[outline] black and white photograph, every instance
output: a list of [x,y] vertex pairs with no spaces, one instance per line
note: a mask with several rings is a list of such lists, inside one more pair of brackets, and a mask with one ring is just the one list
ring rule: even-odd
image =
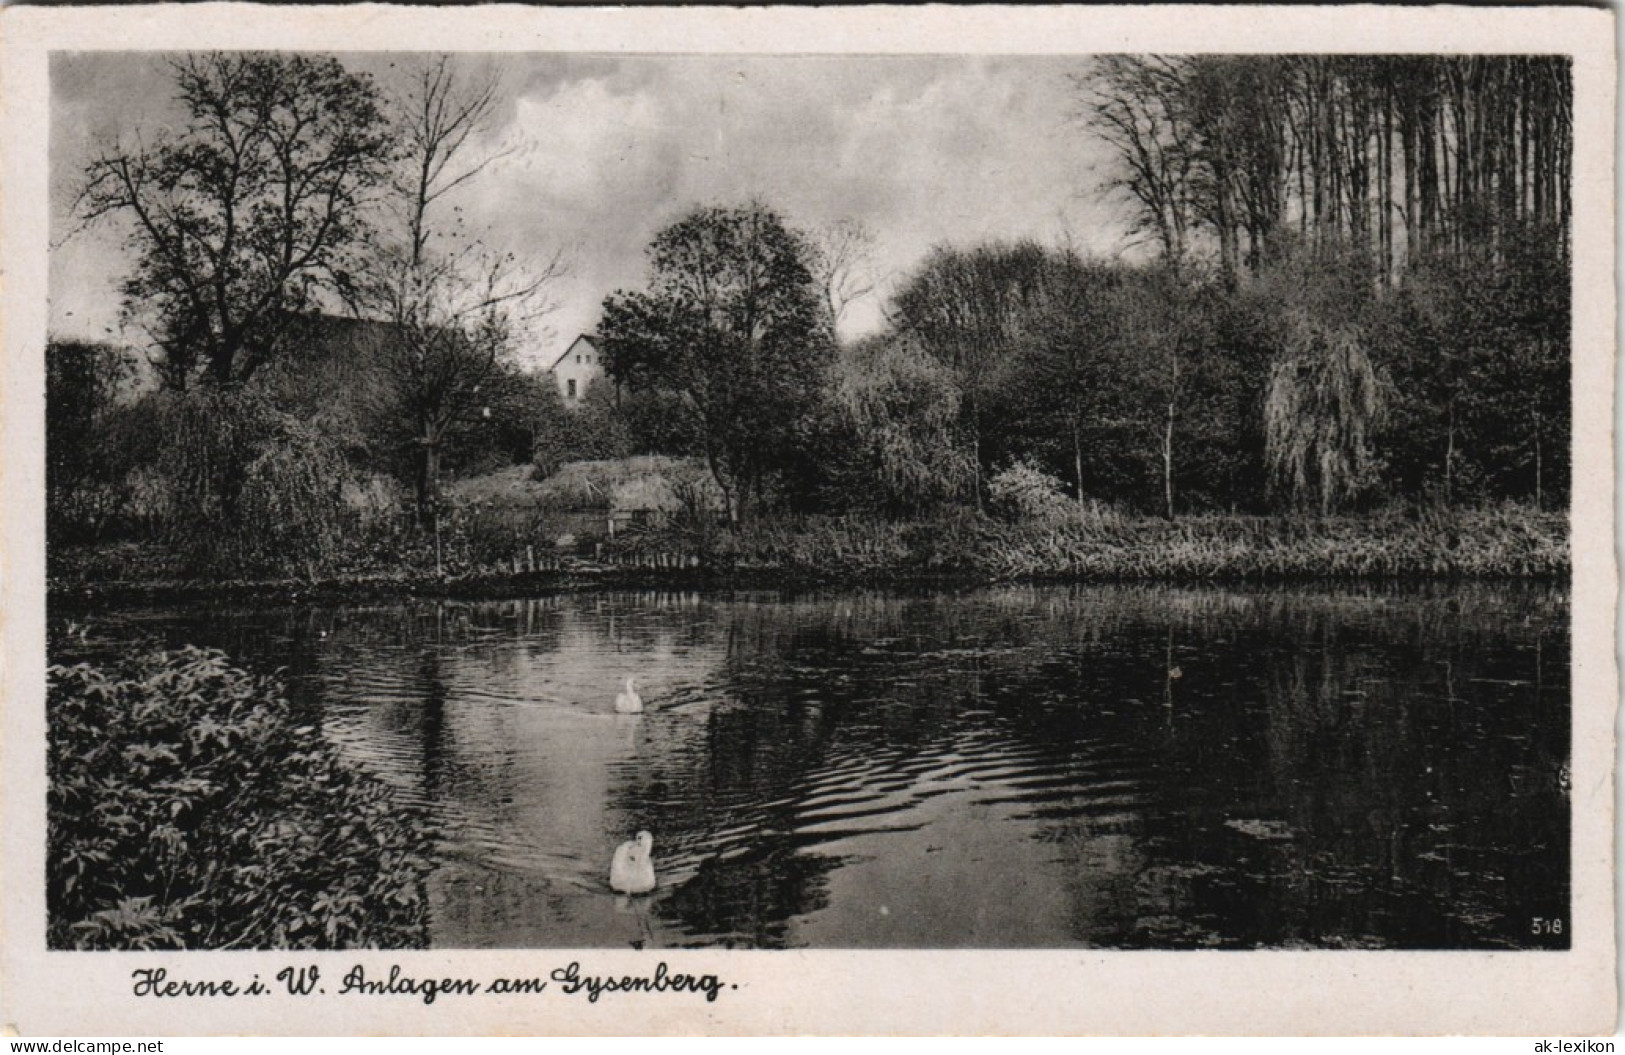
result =
[[[8,449],[8,503],[37,536],[38,684],[5,705],[38,707],[31,811],[41,818],[29,873],[42,956],[68,972],[117,952],[118,999],[166,984],[389,997],[420,1012],[465,973],[481,994],[573,992],[710,1011],[751,997],[747,965],[810,952],[1086,953],[1101,968],[1215,951],[1313,959],[1352,975],[1394,953],[1495,953],[1496,970],[1607,947],[1607,974],[1575,986],[1612,1010],[1612,906],[1578,896],[1612,861],[1587,832],[1611,831],[1613,745],[1613,724],[1611,442],[1593,407],[1612,417],[1611,296],[1576,261],[1612,222],[1582,205],[1583,85],[1571,44],[1423,49],[1394,40],[1120,48],[1082,36],[1037,49],[604,46],[348,41],[282,46],[52,44],[40,52],[38,326],[7,344],[38,380],[36,462]],[[535,978],[446,969],[460,955],[501,951]],[[252,970],[222,971],[200,953],[256,954]],[[1607,518],[1581,537],[1578,508]]]

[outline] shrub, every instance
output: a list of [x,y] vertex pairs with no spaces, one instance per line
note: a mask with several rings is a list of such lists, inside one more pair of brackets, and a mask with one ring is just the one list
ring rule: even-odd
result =
[[989,497],[995,510],[1014,520],[1061,520],[1078,508],[1066,495],[1064,484],[1026,461],[1019,461],[992,477],[988,482]]
[[536,501],[555,510],[638,510],[669,513],[725,510],[725,503],[713,477],[698,460],[660,456],[638,456],[624,459],[572,462],[564,465],[540,483]]
[[52,949],[414,947],[426,940],[427,837],[421,813],[397,802],[385,786],[346,767],[315,725],[298,721],[276,683],[231,667],[221,652],[191,648],[136,653],[110,670],[87,664],[50,668],[48,691],[48,942]]
[[146,449],[145,463],[132,465],[125,476],[133,511],[152,525],[160,540],[184,555],[186,572],[216,577],[298,575],[313,578],[336,569],[350,546],[362,516],[345,501],[345,491],[359,480],[338,439],[323,423],[282,413],[257,391],[204,389],[187,393],[157,392],[130,409],[126,445]]
[[353,527],[354,516],[344,498],[345,485],[351,482],[352,472],[341,452],[316,429],[306,424],[286,418],[258,456],[248,466],[240,500],[240,529],[233,534],[241,547],[237,566],[248,571],[299,571],[311,579],[334,566]]
[[[528,549],[545,554],[552,551],[555,540],[572,532],[580,518],[548,509],[489,502],[451,505],[446,511],[443,520],[443,560],[447,572],[454,575],[509,569],[511,561],[523,555]],[[428,560],[421,567],[432,566],[432,552],[425,555]]]
[[1404,510],[1345,517],[1204,515],[1175,519],[1130,516],[1096,504],[1080,505],[1062,496],[1053,514],[1007,523],[964,510],[912,522],[873,517],[782,516],[759,518],[718,533],[707,549],[669,525],[628,534],[619,543],[631,551],[694,553],[711,566],[739,569],[769,569],[871,578],[877,574],[970,573],[1004,579],[1123,580],[1261,580],[1294,579],[1560,577],[1569,571],[1567,518],[1518,506],[1479,511],[1416,512]]
[[625,457],[632,450],[632,441],[625,417],[615,404],[614,389],[606,378],[590,387],[581,405],[573,409],[566,408],[550,381],[538,404],[531,459],[541,477],[551,475],[564,465],[574,461],[615,459]]
[[983,568],[1001,577],[1089,579],[1257,579],[1425,577],[1456,578],[1515,576],[1558,577],[1569,569],[1567,518],[1511,506],[1498,510],[1332,517],[1267,517],[1210,515],[1178,519],[1105,517],[1007,526],[997,541],[983,549]]

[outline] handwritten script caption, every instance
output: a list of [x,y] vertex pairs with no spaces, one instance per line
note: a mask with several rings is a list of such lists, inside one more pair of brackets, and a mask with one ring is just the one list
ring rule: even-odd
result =
[[329,996],[405,996],[419,999],[428,1006],[440,998],[486,995],[538,995],[552,992],[568,998],[581,997],[594,1004],[603,996],[619,993],[665,993],[702,995],[707,1002],[715,1002],[723,989],[738,989],[737,984],[724,983],[716,974],[674,973],[663,960],[649,974],[586,974],[577,961],[551,970],[546,977],[472,977],[414,978],[396,964],[372,971],[357,963],[329,988],[330,978],[315,965],[282,967],[268,984],[258,973],[247,979],[199,979],[172,977],[167,967],[143,968],[132,971],[132,992],[137,998],[247,998],[279,995],[306,998]]

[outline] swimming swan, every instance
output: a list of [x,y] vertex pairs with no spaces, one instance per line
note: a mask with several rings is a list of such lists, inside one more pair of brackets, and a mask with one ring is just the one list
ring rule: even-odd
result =
[[633,677],[628,676],[625,685],[625,689],[617,695],[615,702],[615,709],[617,713],[628,714],[635,714],[643,712],[643,701],[635,689]]
[[640,831],[634,840],[622,843],[615,851],[610,869],[610,886],[617,892],[628,894],[641,894],[652,890],[657,885],[652,860],[652,835],[646,831]]

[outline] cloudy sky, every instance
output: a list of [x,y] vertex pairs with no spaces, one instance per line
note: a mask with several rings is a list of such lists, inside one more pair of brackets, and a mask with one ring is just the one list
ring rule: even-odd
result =
[[[763,200],[793,223],[813,228],[845,220],[863,222],[876,237],[871,262],[880,290],[851,308],[842,326],[848,337],[871,331],[881,324],[886,286],[914,268],[933,245],[1029,237],[1102,253],[1120,251],[1124,235],[1115,211],[1098,193],[1101,151],[1078,126],[1071,76],[1086,67],[1082,59],[974,57],[697,57],[536,54],[460,60],[471,75],[493,63],[501,70],[503,103],[481,149],[503,153],[456,202],[494,241],[523,254],[564,250],[571,274],[554,289],[557,306],[529,354],[538,361],[596,323],[604,295],[644,284],[644,247],[662,227],[696,205]],[[178,119],[163,55],[133,53],[56,55],[52,68],[53,249],[50,275],[52,332],[58,336],[118,337],[117,284],[128,264],[116,222],[76,232],[70,209],[76,180],[99,143],[150,137]],[[344,55],[345,64],[376,76],[387,92],[398,86],[411,55]]]

